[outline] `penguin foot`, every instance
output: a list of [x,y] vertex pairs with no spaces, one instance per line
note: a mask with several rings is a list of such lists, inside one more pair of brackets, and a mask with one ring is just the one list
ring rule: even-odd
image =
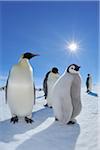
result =
[[56,118],[55,116],[55,121],[60,121]]
[[70,125],[71,124],[75,124],[75,122],[74,121],[70,121],[66,124]]
[[85,91],[88,93],[91,91],[89,90]]
[[27,117],[25,117],[25,119],[26,123],[30,123],[35,122],[33,120]]
[[51,108],[52,108],[52,106],[48,107]]
[[48,104],[45,104],[44,107],[48,107]]
[[11,123],[12,121],[15,125],[16,122],[18,122],[18,117],[16,116],[14,117],[12,117],[10,121]]

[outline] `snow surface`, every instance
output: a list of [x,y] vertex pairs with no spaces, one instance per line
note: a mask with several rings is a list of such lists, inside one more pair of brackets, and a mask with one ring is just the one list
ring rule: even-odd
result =
[[[25,119],[20,118],[19,122],[15,124],[10,123],[10,120],[11,116],[9,108],[7,104],[5,104],[5,100],[4,91],[0,91],[0,150],[53,150],[98,150],[100,149],[99,144],[100,139],[99,135],[100,131],[98,124],[100,124],[100,119],[98,119],[98,117],[100,118],[100,114],[98,110],[98,103],[100,107],[99,99],[100,98],[93,95],[89,95],[86,93],[84,87],[82,90],[82,102],[83,106],[81,114],[77,117],[77,123],[73,125],[67,125],[63,124],[60,122],[56,122],[54,119],[53,110],[49,108],[46,108],[42,105],[46,104],[43,96],[42,98],[43,92],[37,92],[37,97],[36,104],[33,109],[33,118],[34,122],[32,124],[28,124],[23,120]],[[98,85],[94,87],[94,93],[98,93],[97,89]]]

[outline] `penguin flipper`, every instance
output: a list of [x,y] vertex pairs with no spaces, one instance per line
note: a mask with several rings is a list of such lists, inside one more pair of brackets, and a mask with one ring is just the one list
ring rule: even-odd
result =
[[34,105],[36,102],[36,93],[35,84],[33,84],[34,92]]
[[8,83],[10,75],[11,70],[10,72],[9,70],[9,74],[6,82],[5,91],[5,101],[7,105],[7,93]]

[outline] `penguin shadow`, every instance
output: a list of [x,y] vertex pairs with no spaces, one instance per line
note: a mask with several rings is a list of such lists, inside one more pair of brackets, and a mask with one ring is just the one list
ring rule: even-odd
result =
[[80,134],[80,128],[79,124],[76,123],[75,125],[64,125],[58,122],[53,121],[48,128],[42,130],[36,134],[31,135],[31,136],[28,140],[22,141],[24,142],[20,144],[16,149],[16,150],[20,150],[29,149],[30,144],[31,145],[30,150],[33,150],[33,148],[36,150],[42,150],[40,149],[47,150],[67,150],[65,149],[71,150],[75,150],[75,148],[79,134]]
[[28,123],[28,124],[23,120],[25,119],[19,119],[19,122],[14,124],[12,123],[10,123],[10,119],[6,120],[0,122],[0,141],[5,142],[3,143],[8,143],[13,141],[17,141],[16,140],[15,136],[18,134],[24,134],[29,131],[32,130],[34,130],[36,128],[49,117],[52,115],[52,110],[49,109],[49,108],[45,108],[40,110],[36,112],[33,112],[32,114],[32,118],[34,121],[32,124]]
[[44,107],[46,108],[39,109],[39,110],[32,113],[32,117],[35,122],[39,121],[37,122],[39,122],[43,121],[49,117],[53,117],[53,109],[52,109],[48,107]]
[[89,95],[93,96],[98,97],[98,94],[94,92],[88,92]]

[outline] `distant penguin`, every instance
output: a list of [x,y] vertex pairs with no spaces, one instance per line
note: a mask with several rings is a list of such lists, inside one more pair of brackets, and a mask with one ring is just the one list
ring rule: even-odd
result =
[[44,79],[43,82],[43,88],[45,99],[47,98],[48,90],[47,83],[48,77],[51,71],[49,71],[50,72],[46,72],[48,73],[46,74]]
[[47,73],[44,79],[43,86],[44,91],[45,95],[45,99],[47,100],[47,104],[44,106],[52,107],[51,93],[54,83],[58,80],[59,76],[60,76],[58,72],[58,68],[54,67],[53,66],[52,70]]
[[9,74],[8,80],[7,81],[6,90],[6,94],[7,102],[10,108],[11,113],[12,115],[11,122],[16,123],[14,122],[18,122],[18,117],[25,117],[25,121],[28,123],[32,123],[33,122],[32,117],[32,111],[35,99],[34,100],[35,94],[34,96],[35,91],[33,90],[35,90],[34,86],[35,88],[33,77],[33,70],[29,62],[29,60],[33,57],[37,56],[37,54],[28,53],[28,52],[23,54],[18,64],[14,65],[11,70]]
[[86,80],[86,82],[87,92],[91,92],[92,90],[92,77],[89,73],[88,76]]
[[73,65],[70,65],[60,78],[58,80],[55,84],[52,91],[52,97],[53,107],[55,118],[55,120],[58,120],[66,124],[74,124],[75,122],[75,117],[80,113],[82,105],[81,104],[81,95],[80,97],[81,91],[81,79],[79,73],[79,69],[80,67],[75,64],[71,64]]

